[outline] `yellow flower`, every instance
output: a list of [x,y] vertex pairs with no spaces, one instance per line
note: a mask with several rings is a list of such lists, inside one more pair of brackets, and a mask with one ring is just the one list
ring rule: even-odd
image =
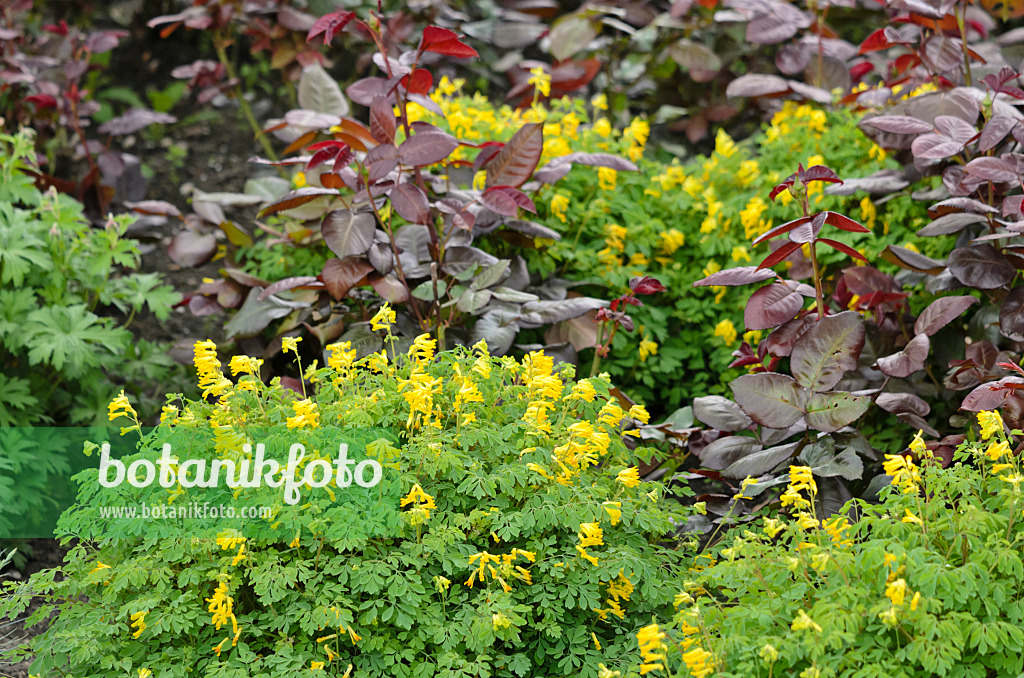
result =
[[599,110],[608,110],[608,105],[607,96],[603,93],[594,96],[590,102],[592,107]]
[[147,668],[139,668],[138,671],[138,678],[149,678],[153,675],[151,670]]
[[300,337],[282,337],[282,350],[285,352],[291,351],[297,354],[298,350],[298,344],[302,338]]
[[732,251],[731,256],[733,261],[737,263],[744,261],[750,262],[751,258],[745,246],[735,246]]
[[604,510],[608,513],[610,521],[612,526],[617,525],[621,519],[621,502],[605,501],[602,506]]
[[570,202],[568,197],[560,193],[556,193],[552,198],[550,204],[551,211],[562,223],[566,223],[566,210],[568,209]]
[[578,535],[582,547],[603,545],[603,532],[598,523],[581,523]]
[[906,582],[902,577],[888,584],[886,589],[885,594],[891,601],[894,606],[902,606],[908,589]]
[[715,152],[722,157],[730,157],[736,153],[737,149],[735,143],[731,137],[726,133],[724,129],[719,128],[715,140]]
[[722,338],[726,345],[732,345],[737,340],[737,332],[731,320],[726,319],[719,322],[716,326],[714,332],[714,336]]
[[909,445],[910,450],[919,456],[923,455],[927,452],[927,448],[922,438],[923,431],[919,430]]
[[892,484],[901,486],[903,493],[908,494],[917,492],[921,479],[917,466],[911,461],[902,455],[885,455],[885,461],[883,464],[883,468],[886,474],[892,476]]
[[1004,441],[995,442],[991,442],[985,452],[986,456],[993,461],[995,461],[1011,453],[1007,441],[1003,440]]
[[419,365],[423,365],[430,362],[433,358],[437,342],[436,339],[431,339],[429,335],[424,333],[415,338],[412,345],[407,353],[414,358]]
[[612,133],[611,124],[607,118],[602,118],[593,123],[592,129],[593,133],[603,138],[608,138]]
[[617,171],[607,167],[599,167],[598,172],[599,186],[601,190],[611,191],[616,188],[617,178]]
[[919,248],[913,243],[911,242],[906,242],[903,246],[904,248],[919,254],[920,252]]
[[120,393],[108,406],[108,416],[111,421],[121,416],[124,416],[138,422],[138,417],[137,413],[133,408],[122,389]]
[[656,623],[640,628],[636,636],[643,662],[640,668],[641,676],[653,670],[664,669],[664,665],[657,661],[665,658],[664,651],[668,648],[664,641],[668,636],[662,631]]
[[773,538],[787,526],[784,521],[774,518],[764,518],[764,532],[769,538]]
[[295,189],[306,187],[307,183],[307,178],[304,172],[300,171],[294,175],[292,179],[292,184]]
[[913,514],[909,509],[905,509],[905,515],[900,522],[917,524],[923,526],[923,522],[922,519]]
[[328,360],[328,366],[337,372],[341,372],[351,368],[356,361],[357,351],[351,348],[351,341],[329,344],[325,347],[329,351]]
[[667,256],[671,255],[685,243],[685,235],[677,229],[673,228],[663,232],[659,235],[661,252]]
[[1004,430],[1004,425],[1001,416],[998,411],[982,411],[978,413],[978,420],[981,427],[981,436],[982,440],[987,440],[993,435]]
[[637,467],[630,467],[625,469],[617,474],[616,481],[628,488],[632,488],[637,487],[640,483],[639,473]]
[[259,371],[264,361],[263,360],[241,355],[237,355],[232,357],[229,363],[229,367],[233,376],[237,376],[241,374],[247,374],[255,376],[259,376]]
[[621,678],[621,671],[612,671],[606,667],[603,663],[598,663],[598,671],[597,678]]
[[869,196],[865,196],[860,202],[860,217],[865,226],[871,230],[874,230],[877,214],[876,206],[871,200]]
[[641,362],[645,362],[650,355],[656,355],[658,350],[658,344],[652,340],[645,337],[640,343],[638,355]]
[[767,663],[771,664],[778,660],[779,654],[775,647],[770,644],[765,644],[759,652],[759,657]]
[[878,616],[883,623],[888,626],[895,627],[898,622],[896,609],[891,606],[888,610],[881,612]]
[[217,358],[216,344],[210,340],[194,342],[194,363],[199,377],[198,386],[203,389],[203,397],[210,395],[217,397],[223,395],[232,388],[232,383],[221,373],[221,364]]
[[319,425],[319,413],[316,404],[307,398],[303,400],[293,401],[292,405],[295,416],[286,418],[286,424],[289,429],[298,428],[317,428]]
[[822,627],[813,621],[803,609],[800,609],[796,617],[791,624],[791,629],[795,631],[806,630],[811,630],[817,633],[821,633]]
[[910,610],[915,611],[919,605],[921,597],[919,592],[915,592],[912,598],[910,605]]
[[596,635],[596,633],[592,632],[591,634],[594,645],[596,650],[601,651],[602,647]]
[[138,639],[147,627],[145,620],[146,615],[148,614],[149,610],[144,610],[132,614],[130,617],[132,621],[131,626],[136,629],[133,634],[133,638]]
[[550,96],[551,88],[551,76],[543,66],[538,66],[530,70],[531,76],[528,80],[528,84],[533,85],[540,96],[546,97]]
[[320,670],[324,669],[325,663],[321,661],[311,661],[310,671]]
[[639,421],[644,424],[649,423],[650,416],[646,409],[641,405],[635,403],[630,409],[628,413],[630,417]]
[[371,320],[371,331],[384,330],[389,330],[391,325],[396,322],[396,313],[392,309],[388,303],[384,303],[378,310]]
[[430,518],[430,509],[436,509],[433,497],[423,491],[419,484],[414,484],[409,493],[401,499],[400,506],[404,507],[410,504],[414,504],[411,514],[413,524],[419,524]]

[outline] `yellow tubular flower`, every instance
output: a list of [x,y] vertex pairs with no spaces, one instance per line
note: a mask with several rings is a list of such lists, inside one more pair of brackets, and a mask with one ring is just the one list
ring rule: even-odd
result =
[[282,337],[282,348],[283,352],[291,351],[297,355],[298,349],[298,343],[303,339],[300,337]]
[[551,76],[542,65],[530,70],[531,76],[528,80],[528,84],[533,85],[540,96],[546,97],[550,96],[551,88]]
[[385,330],[389,330],[390,326],[396,322],[396,313],[391,308],[389,304],[385,302],[371,319],[371,331]]
[[981,436],[982,440],[987,440],[996,433],[1002,432],[1004,427],[1002,419],[998,411],[982,411],[978,413],[978,420],[981,427]]
[[601,190],[611,191],[616,188],[617,180],[617,171],[613,169],[605,167],[599,167],[598,172],[599,186]]
[[791,625],[791,629],[795,631],[806,630],[810,630],[816,633],[822,633],[822,627],[813,621],[802,608],[798,612]]
[[550,203],[551,213],[563,223],[567,223],[566,212],[570,204],[569,198],[561,193],[553,195]]
[[137,421],[138,417],[137,413],[133,408],[125,394],[123,388],[120,393],[108,406],[108,416],[111,421],[121,416]]
[[319,425],[319,413],[316,405],[309,398],[302,400],[293,402],[292,405],[295,416],[286,418],[286,424],[289,429],[298,428],[317,428]]
[[1010,449],[1007,441],[991,442],[985,451],[985,455],[992,461],[996,461],[1010,453]]
[[217,357],[217,349],[215,343],[209,339],[205,341],[197,341],[194,345],[194,363],[199,377],[198,386],[203,389],[202,397],[212,396],[217,397],[224,395],[231,389],[232,383],[221,373],[221,364]]
[[638,353],[640,361],[645,362],[648,357],[652,355],[656,355],[658,350],[658,344],[646,337],[640,341]]
[[714,336],[722,338],[726,345],[731,345],[735,343],[738,335],[737,331],[731,320],[726,319],[719,322],[716,326],[714,332]]
[[617,474],[616,481],[628,488],[632,488],[637,487],[640,483],[640,479],[637,467],[630,467]]

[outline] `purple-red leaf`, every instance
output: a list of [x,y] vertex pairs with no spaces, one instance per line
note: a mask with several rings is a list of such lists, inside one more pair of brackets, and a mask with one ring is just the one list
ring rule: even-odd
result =
[[396,125],[396,119],[391,105],[386,97],[379,96],[374,98],[370,108],[370,132],[374,139],[380,144],[393,144],[395,139]]
[[258,295],[257,299],[261,301],[276,293],[300,287],[315,288],[321,288],[325,285],[314,276],[298,276],[283,279],[271,285],[265,289]]
[[842,230],[854,233],[868,233],[871,231],[857,222],[839,213],[828,211],[825,211],[825,222]]
[[937,299],[922,311],[917,320],[914,328],[915,334],[933,335],[963,313],[971,306],[978,303],[978,299],[971,296],[952,296]]
[[543,123],[526,123],[516,133],[484,167],[486,171],[486,187],[506,186],[519,187],[528,180],[537,166],[543,151]]
[[719,271],[693,283],[693,287],[718,286],[737,286],[760,282],[773,278],[775,274],[769,270],[750,266],[748,267],[738,267]]
[[459,142],[452,136],[434,127],[422,129],[404,141],[398,148],[398,157],[402,164],[418,167],[430,165],[443,161],[459,146]]
[[651,295],[656,293],[665,291],[666,289],[660,281],[654,278],[646,276],[636,277],[630,279],[629,284],[630,289],[636,294],[641,295]]
[[801,225],[811,221],[811,217],[803,217],[787,222],[768,231],[755,239],[752,243],[755,245],[779,235],[786,233],[796,228]]
[[825,244],[851,257],[868,264],[868,260],[861,253],[849,246],[841,242],[826,238],[821,238],[816,241]]
[[791,254],[801,247],[800,243],[786,242],[780,246],[770,254],[758,265],[757,269],[766,269],[777,264],[785,259]]
[[425,225],[429,223],[430,217],[430,210],[428,197],[419,187],[411,183],[403,183],[394,187],[389,195],[394,209],[402,218],[411,223]]
[[925,121],[911,116],[903,115],[882,115],[868,119],[864,119],[861,124],[865,126],[873,127],[884,132],[900,134],[920,134],[932,132],[933,128],[931,124]]
[[338,190],[311,187],[306,187],[297,189],[286,194],[279,199],[262,210],[258,215],[265,216],[297,207],[324,196],[338,196]]
[[783,283],[774,283],[760,289],[753,293],[748,301],[744,314],[745,327],[749,330],[761,330],[776,327],[792,319],[800,310],[803,306],[803,298],[795,288]]
[[900,352],[877,359],[877,368],[888,377],[905,378],[923,368],[930,350],[929,334],[919,332]]
[[324,37],[324,45],[329,45],[337,33],[344,29],[347,24],[355,17],[355,12],[342,10],[322,16],[313,25],[310,29],[307,35],[306,42],[310,42],[313,38],[322,33]]
[[462,42],[459,35],[450,30],[435,26],[427,26],[424,31],[419,49],[422,52],[432,52],[457,58],[467,58],[479,56],[476,50]]

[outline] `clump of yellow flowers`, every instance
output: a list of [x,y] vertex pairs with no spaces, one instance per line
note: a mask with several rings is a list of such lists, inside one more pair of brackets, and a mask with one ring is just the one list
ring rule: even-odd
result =
[[[254,432],[269,426],[285,440],[307,441],[300,467],[329,456],[310,442],[333,427],[387,432],[365,448],[384,467],[392,494],[374,490],[394,511],[381,535],[344,541],[331,535],[337,526],[322,517],[333,508],[323,495],[340,491],[337,477],[264,520],[284,527],[276,541],[244,529],[224,530],[213,539],[183,540],[173,553],[162,541],[150,558],[168,558],[176,573],[159,586],[132,592],[126,601],[91,594],[90,605],[114,609],[132,621],[123,641],[149,644],[146,666],[159,676],[167,667],[156,661],[157,643],[180,642],[209,666],[226,668],[250,651],[266,658],[278,651],[281,628],[297,641],[288,648],[305,669],[359,675],[367,649],[395,643],[415,623],[428,631],[421,637],[426,656],[440,656],[451,637],[463,652],[465,641],[483,633],[494,673],[548,637],[542,626],[568,638],[584,625],[586,649],[612,668],[630,653],[632,638],[619,632],[620,625],[644,626],[651,610],[671,603],[671,593],[646,586],[642,577],[678,560],[679,551],[663,545],[689,511],[663,498],[660,483],[641,478],[641,463],[651,452],[624,444],[626,435],[637,438],[651,417],[643,406],[619,399],[606,374],[576,380],[575,369],[538,350],[517,358],[492,356],[486,340],[439,352],[436,335],[424,333],[399,348],[392,331],[398,314],[387,303],[367,311],[371,341],[327,341],[320,352],[311,338],[285,337],[281,347],[297,376],[287,389],[258,356],[224,355],[212,341],[197,341],[194,360],[204,395],[196,399],[170,398],[158,431],[211,432],[210,457],[236,460],[256,458],[246,445],[259,439]],[[88,585],[113,591],[126,569],[142,571],[141,551],[111,543],[81,570]],[[549,589],[594,592],[541,613],[535,598]],[[109,414],[136,422],[141,418],[123,393],[112,402]],[[168,616],[180,611],[202,621],[182,636]],[[683,661],[698,670],[707,663],[696,645],[687,645]],[[530,671],[547,676],[555,665],[539,661]],[[367,611],[370,600],[384,603],[379,612]],[[175,501],[184,488],[174,488],[168,503]]]

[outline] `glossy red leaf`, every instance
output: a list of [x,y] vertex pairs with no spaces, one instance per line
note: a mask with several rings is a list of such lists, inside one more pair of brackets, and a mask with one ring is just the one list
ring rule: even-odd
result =
[[841,242],[826,238],[820,238],[817,242],[825,244],[832,248],[842,252],[847,255],[868,264],[868,260],[861,253],[849,246]]
[[825,211],[825,222],[842,230],[854,233],[868,233],[871,231],[857,222],[841,214],[835,212]]
[[650,295],[667,290],[660,281],[654,278],[646,276],[632,278],[629,282],[629,287],[635,294],[644,295]]
[[476,50],[462,42],[457,34],[450,30],[435,26],[427,26],[424,31],[419,50],[423,52],[431,52],[457,58],[467,58],[479,56]]
[[787,222],[768,231],[755,239],[752,243],[755,245],[777,236],[788,232],[798,227],[811,221],[811,217],[802,217],[788,222]]
[[307,34],[306,42],[309,42],[318,35],[323,34],[324,38],[324,45],[329,45],[337,33],[344,29],[349,22],[355,18],[355,12],[342,10],[337,12],[331,13],[318,18]]
[[766,257],[757,267],[759,269],[766,269],[779,263],[801,247],[801,244],[792,242],[786,242]]

